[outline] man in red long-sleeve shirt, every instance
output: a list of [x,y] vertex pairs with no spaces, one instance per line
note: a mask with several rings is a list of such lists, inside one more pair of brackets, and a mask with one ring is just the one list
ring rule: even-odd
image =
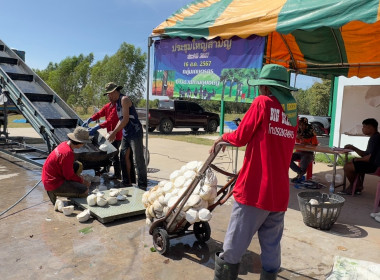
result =
[[[102,128],[106,128],[108,133],[113,131],[118,124],[119,120],[116,109],[116,102],[110,99],[110,102],[103,106],[101,110],[94,114],[86,121],[81,125],[87,127],[90,122],[95,121],[101,119],[99,118],[105,117],[105,121],[101,123],[90,129],[90,136],[93,136],[98,129]],[[116,135],[116,137],[112,144],[118,151],[112,160],[114,169],[114,174],[109,179],[121,179],[121,168],[119,154],[119,149],[121,144],[122,136],[122,131],[119,131]]]
[[215,149],[215,145],[223,141],[230,143],[235,146],[246,146],[246,150],[243,165],[240,171],[233,190],[233,195],[235,199],[228,228],[224,239],[223,252],[216,253],[215,260],[215,280],[228,279],[237,279],[240,260],[257,231],[261,249],[261,257],[262,267],[260,279],[275,280],[281,264],[281,254],[280,241],[283,233],[285,212],[287,208],[289,197],[289,179],[288,170],[296,137],[297,123],[297,105],[289,90],[297,90],[289,86],[289,75],[283,66],[272,64],[263,66],[259,79],[253,83],[259,86],[260,96],[255,99],[236,130],[232,133],[227,133],[215,141],[210,151],[212,153]]
[[88,193],[91,183],[75,173],[74,168],[74,162],[75,158],[74,154],[74,150],[82,147],[87,143],[91,143],[88,130],[82,127],[77,127],[73,133],[67,134],[69,140],[61,143],[50,153],[43,166],[42,171],[42,182],[53,204],[55,204],[56,198],[57,196],[68,197],[86,197]]

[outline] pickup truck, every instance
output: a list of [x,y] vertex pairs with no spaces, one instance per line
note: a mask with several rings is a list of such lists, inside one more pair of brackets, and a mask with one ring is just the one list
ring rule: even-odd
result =
[[325,116],[319,116],[303,115],[299,115],[299,118],[304,117],[305,117],[309,120],[308,121],[313,127],[317,135],[322,135],[326,134],[329,135],[330,131],[331,121],[331,117]]
[[[219,115],[215,113],[207,112],[197,103],[183,100],[159,100],[159,109],[149,109],[149,120],[148,131],[152,132],[157,129],[164,134],[170,134],[174,128],[191,128],[192,131],[197,131],[201,128],[210,133],[216,132],[220,122]],[[146,112],[146,108],[136,108],[140,120],[145,128]]]

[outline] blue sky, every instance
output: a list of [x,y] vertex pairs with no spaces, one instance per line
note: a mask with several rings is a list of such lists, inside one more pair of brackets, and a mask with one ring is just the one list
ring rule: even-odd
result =
[[[147,52],[147,39],[152,30],[178,9],[191,2],[191,0],[110,0],[106,1],[94,0],[67,0],[63,1],[41,0],[27,0],[7,1],[3,0],[1,4],[2,13],[1,18],[1,28],[0,39],[11,48],[22,50],[26,52],[26,63],[32,68],[45,69],[49,62],[57,63],[69,56],[87,55],[92,52],[97,60],[101,60],[106,55],[113,55],[124,41],[141,48],[143,52]],[[298,77],[296,87],[307,88],[318,79]]]

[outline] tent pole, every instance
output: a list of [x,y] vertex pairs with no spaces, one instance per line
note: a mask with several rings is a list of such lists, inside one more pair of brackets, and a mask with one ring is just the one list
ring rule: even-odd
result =
[[146,109],[146,118],[145,122],[146,126],[146,139],[145,143],[146,147],[145,154],[145,161],[146,167],[148,164],[148,146],[149,118],[149,104],[150,84],[150,49],[152,45],[153,41],[151,36],[149,36],[148,39],[148,47],[147,72],[147,86]]
[[[331,86],[333,89],[333,90],[332,111],[330,129],[330,133],[329,146],[332,147],[333,147],[334,142],[335,130],[336,110],[337,105],[338,93],[338,80],[339,78],[334,76],[333,82]],[[336,146],[340,147],[340,127],[339,125],[338,138],[338,145]]]
[[219,134],[221,137],[224,133],[224,123],[225,107],[224,97],[222,94],[221,104],[221,108],[220,125]]

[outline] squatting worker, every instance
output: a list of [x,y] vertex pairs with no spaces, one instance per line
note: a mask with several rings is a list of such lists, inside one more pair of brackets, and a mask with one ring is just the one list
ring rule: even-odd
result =
[[257,231],[261,249],[261,260],[262,264],[261,279],[276,279],[281,263],[281,253],[280,242],[283,232],[285,212],[287,208],[289,196],[289,179],[288,170],[296,138],[297,124],[297,104],[290,91],[296,89],[289,86],[289,76],[284,66],[269,64],[263,67],[258,80],[253,83],[259,87],[260,96],[255,99],[236,130],[231,133],[227,133],[215,141],[209,153],[215,152],[215,145],[223,141],[238,147],[247,145],[243,164],[234,187],[233,194],[235,199],[228,228],[224,239],[223,252],[216,253],[215,260],[215,279],[236,279],[238,275],[238,269],[241,258],[250,244],[253,237]]
[[[130,160],[129,154],[131,149],[136,163],[138,180],[137,181],[139,188],[146,190],[147,186],[147,171],[144,157],[143,138],[143,131],[142,126],[138,118],[137,112],[130,98],[120,93],[121,87],[112,82],[110,82],[105,85],[106,95],[108,95],[110,100],[116,100],[116,108],[119,119],[119,121],[115,129],[110,134],[108,140],[112,142],[115,138],[117,133],[123,129],[123,136],[121,146],[120,158],[124,185],[130,185],[133,179],[131,178],[134,173],[133,160]],[[127,169],[127,174],[123,171]]]
[[82,127],[76,127],[73,133],[67,133],[69,140],[61,143],[50,153],[45,162],[42,169],[42,181],[50,199],[54,205],[57,196],[68,197],[87,197],[91,183],[78,174],[80,174],[83,167],[81,167],[81,163],[75,161],[74,154],[74,149],[78,149],[82,147],[87,143],[91,143],[88,130]]
[[[98,129],[102,128],[106,128],[108,133],[114,130],[119,121],[119,118],[117,114],[116,107],[116,100],[108,98],[110,102],[103,106],[102,109],[95,113],[87,120],[82,124],[83,127],[87,127],[93,121],[99,120],[100,118],[105,117],[105,121],[95,126],[90,129],[90,136],[93,136]],[[112,159],[112,164],[114,168],[114,174],[108,178],[110,179],[121,179],[121,169],[119,155],[119,149],[121,144],[122,136],[122,131],[120,130],[116,135],[115,139],[112,144],[118,152],[116,154]]]

